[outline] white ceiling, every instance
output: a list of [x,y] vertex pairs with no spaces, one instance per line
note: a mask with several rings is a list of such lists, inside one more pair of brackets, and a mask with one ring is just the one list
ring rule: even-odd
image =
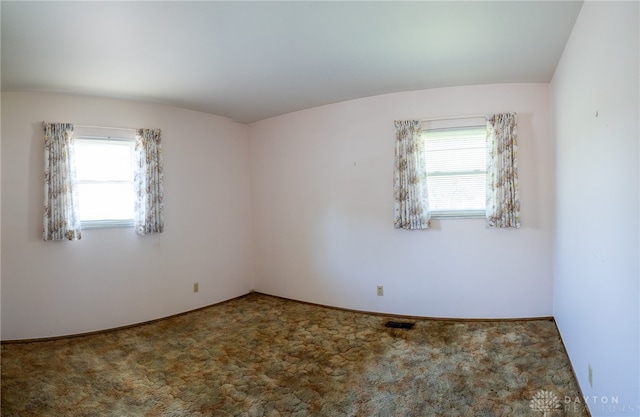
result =
[[458,85],[550,81],[583,2],[568,1],[320,2],[183,2],[1,2],[1,82],[3,91],[50,91],[158,102],[221,115],[245,123],[324,104],[387,93]]

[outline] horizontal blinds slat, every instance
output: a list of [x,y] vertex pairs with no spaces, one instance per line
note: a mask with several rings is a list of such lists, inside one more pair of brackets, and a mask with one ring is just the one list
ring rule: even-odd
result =
[[429,193],[429,205],[432,210],[455,210],[478,209],[484,209],[485,205],[485,174],[479,174],[477,175],[466,175],[448,176],[428,177],[427,182]]
[[477,170],[486,171],[486,153],[484,148],[475,148],[466,150],[452,150],[444,151],[426,152],[426,167],[428,173],[442,171],[454,172],[455,171],[473,171]]

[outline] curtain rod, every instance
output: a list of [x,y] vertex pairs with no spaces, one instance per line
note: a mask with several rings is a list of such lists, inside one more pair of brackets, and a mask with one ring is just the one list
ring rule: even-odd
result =
[[486,119],[488,116],[485,114],[475,114],[471,115],[454,116],[446,117],[441,117],[429,118],[421,119],[420,122],[440,121],[447,120],[466,119],[481,118]]
[[75,124],[76,127],[85,128],[92,128],[103,129],[118,130],[135,131],[138,129],[132,128],[113,127],[103,126],[97,126],[87,125]]

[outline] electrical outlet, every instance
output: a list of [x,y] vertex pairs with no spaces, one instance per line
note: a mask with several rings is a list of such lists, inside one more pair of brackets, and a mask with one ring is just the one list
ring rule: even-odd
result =
[[193,291],[194,293],[198,293],[199,291],[199,283],[197,282],[193,284]]
[[593,388],[593,371],[590,363],[588,366],[588,381],[591,388]]
[[383,290],[383,286],[379,285],[378,287],[377,285],[377,294],[378,296],[382,296],[384,295]]

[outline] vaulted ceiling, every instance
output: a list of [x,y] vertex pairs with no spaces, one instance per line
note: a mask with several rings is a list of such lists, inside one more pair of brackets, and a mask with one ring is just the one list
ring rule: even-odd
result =
[[293,111],[346,100],[394,92],[461,85],[550,81],[581,7],[582,1],[522,1],[328,2],[221,1],[131,2],[1,2],[1,90],[57,92],[158,102],[225,116],[244,124]]

